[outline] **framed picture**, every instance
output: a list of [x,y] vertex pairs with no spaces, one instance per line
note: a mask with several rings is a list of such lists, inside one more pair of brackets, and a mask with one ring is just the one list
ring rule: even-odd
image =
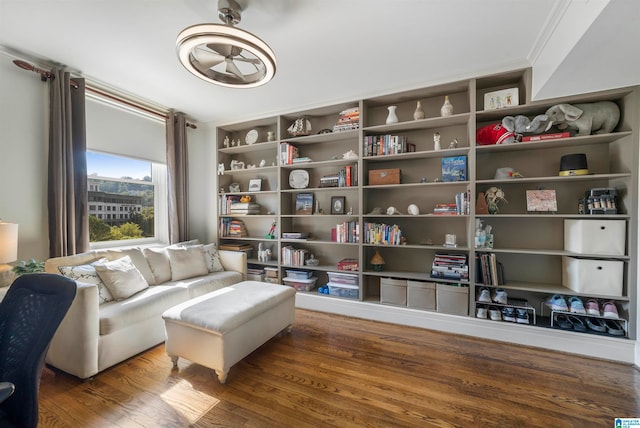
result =
[[526,193],[527,211],[532,212],[557,212],[558,208],[557,207],[556,190],[527,190]]
[[332,196],[331,199],[331,214],[344,214],[345,212],[345,197],[343,196]]
[[249,187],[248,191],[251,192],[256,192],[261,191],[261,185],[262,179],[251,179],[249,182]]
[[486,93],[484,96],[484,110],[492,110],[509,107],[515,106],[519,105],[519,93],[518,88],[510,88]]
[[296,196],[296,203],[295,207],[297,215],[309,215],[313,214],[313,207],[314,197],[313,193],[298,193]]

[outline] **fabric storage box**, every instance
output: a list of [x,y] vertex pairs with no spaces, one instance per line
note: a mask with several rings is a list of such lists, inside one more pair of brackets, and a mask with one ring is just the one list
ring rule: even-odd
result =
[[276,284],[280,284],[280,282],[278,278],[269,277],[265,277],[264,282]]
[[400,184],[401,178],[401,170],[398,168],[391,169],[385,169],[369,170],[369,185]]
[[602,220],[598,219],[590,220],[586,220],[564,219],[564,250],[585,254],[612,255],[625,255],[625,248],[626,222],[623,220]]
[[380,281],[380,303],[393,305],[406,306],[407,302],[407,281],[403,279],[383,278]]
[[436,283],[436,308],[438,313],[443,313],[457,315],[468,315],[469,288],[441,283]]
[[278,268],[272,267],[265,267],[264,269],[266,277],[269,278],[278,278]]
[[563,286],[567,287],[578,293],[585,294],[613,296],[622,296],[623,282],[623,268],[624,262],[616,260],[610,260],[590,259],[571,257],[562,257],[563,272],[562,279]]
[[283,280],[284,284],[290,286],[294,287],[298,291],[304,292],[312,290],[315,286],[316,281],[318,277],[313,277],[306,279],[294,278],[285,277]]
[[407,280],[407,306],[411,308],[429,310],[436,310],[436,288],[435,283],[411,280]]
[[329,289],[329,295],[337,297],[341,297],[355,299],[359,299],[359,287],[354,285],[342,284],[336,284],[328,283],[327,286]]
[[265,276],[264,274],[261,274],[247,273],[247,280],[251,280],[255,281],[264,282]]

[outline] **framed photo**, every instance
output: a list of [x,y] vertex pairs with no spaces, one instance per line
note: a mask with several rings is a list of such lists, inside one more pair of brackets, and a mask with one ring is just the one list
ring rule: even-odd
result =
[[313,193],[298,193],[296,196],[296,206],[295,204],[296,215],[309,215],[313,214],[313,209],[314,197]]
[[248,191],[251,192],[256,192],[261,191],[261,185],[262,179],[251,179],[249,182],[249,187]]
[[343,196],[332,196],[331,199],[331,211],[330,209],[331,214],[344,214],[345,212],[345,197]]
[[518,88],[510,88],[508,89],[500,90],[486,93],[484,96],[484,110],[492,110],[509,107],[515,106],[519,105],[519,93]]
[[526,192],[527,212],[557,212],[558,208],[557,207],[556,190],[527,190]]

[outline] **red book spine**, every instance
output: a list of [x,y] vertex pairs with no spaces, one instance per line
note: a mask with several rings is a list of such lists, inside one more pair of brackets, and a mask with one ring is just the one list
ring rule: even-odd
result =
[[345,168],[346,170],[346,185],[347,187],[351,187],[351,178],[352,170],[351,172],[352,167],[349,165],[348,164]]
[[560,132],[562,133],[544,134],[527,136],[523,136],[521,141],[523,142],[532,141],[538,141],[554,139],[565,138],[571,137],[569,132]]

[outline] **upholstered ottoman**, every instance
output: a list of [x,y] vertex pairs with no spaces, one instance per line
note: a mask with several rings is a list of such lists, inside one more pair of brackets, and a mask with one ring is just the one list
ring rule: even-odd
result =
[[295,316],[295,289],[287,286],[254,281],[244,281],[198,297],[168,309],[163,315],[166,333],[166,350],[176,368],[179,356],[204,366],[214,369],[221,383],[225,383],[230,367],[242,359],[285,328],[291,329]]

